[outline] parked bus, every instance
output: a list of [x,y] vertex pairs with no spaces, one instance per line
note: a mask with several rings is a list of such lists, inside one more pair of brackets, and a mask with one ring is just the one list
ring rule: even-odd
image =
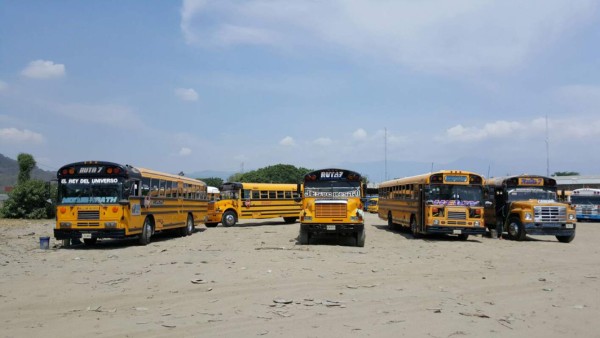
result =
[[220,199],[220,192],[218,188],[212,186],[208,186],[207,189],[207,197],[209,201],[216,201]]
[[372,198],[368,200],[368,202],[367,211],[371,213],[378,213],[378,198]]
[[569,243],[575,238],[576,219],[575,210],[567,204],[558,202],[556,193],[557,189],[556,180],[548,177],[533,175],[520,175],[492,178],[486,181],[487,198],[490,203],[486,204],[485,219],[490,231],[495,230],[500,235],[506,231],[508,238],[520,241],[525,239],[527,234],[534,235],[554,235],[560,242]]
[[582,188],[580,189],[573,190],[570,197],[572,206],[575,208],[577,221],[590,220],[600,220],[600,189]]
[[466,171],[444,170],[441,171],[387,181],[379,184],[379,195],[378,212],[379,218],[387,221],[390,228],[394,228],[399,225],[410,230],[415,238],[423,234],[450,234],[457,235],[460,240],[467,240],[470,235],[481,235],[487,233],[483,217],[484,207],[483,176]]
[[149,244],[152,234],[166,230],[173,230],[184,236],[191,235],[196,225],[207,220],[207,185],[201,181],[176,175],[104,161],[88,161],[68,164],[57,171],[58,185],[58,193],[55,235],[56,240],[64,240],[66,245],[72,239],[83,239],[85,244],[92,245],[100,238],[123,238],[137,236],[141,245]]
[[208,220],[206,224],[207,227],[215,227],[220,223],[227,227],[235,226],[239,219],[265,219],[283,217],[285,223],[293,223],[298,219],[301,207],[301,202],[294,200],[299,197],[296,184],[247,183],[227,182],[221,187],[219,200],[209,205]]
[[331,234],[355,237],[356,246],[363,247],[365,242],[364,219],[364,213],[361,199],[364,195],[364,188],[361,182],[361,175],[353,171],[342,169],[324,169],[307,173],[304,178],[304,188],[300,218],[301,222],[299,237],[300,244],[309,244],[311,237],[316,234]]

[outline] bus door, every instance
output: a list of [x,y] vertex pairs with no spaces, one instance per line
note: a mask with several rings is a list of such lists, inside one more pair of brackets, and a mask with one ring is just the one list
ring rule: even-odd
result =
[[425,193],[423,185],[415,185],[416,190],[417,188],[418,198],[417,227],[421,232],[423,228],[424,230],[425,224],[425,218],[426,206]]

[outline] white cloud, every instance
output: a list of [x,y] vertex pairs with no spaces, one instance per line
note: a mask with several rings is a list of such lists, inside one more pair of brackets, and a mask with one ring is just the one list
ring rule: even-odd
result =
[[197,93],[194,89],[190,88],[179,88],[175,89],[175,95],[182,100],[187,101],[197,101],[199,97]]
[[279,143],[280,145],[285,146],[294,146],[295,144],[295,142],[293,138],[289,136],[285,136]]
[[460,124],[446,130],[447,139],[451,141],[474,141],[492,138],[500,138],[509,136],[515,133],[523,131],[526,127],[520,122],[496,121],[491,123],[487,123],[481,127],[465,127]]
[[477,1],[467,0],[449,1],[425,0],[383,1],[375,2],[367,0],[344,1],[338,0],[324,1],[287,2],[256,0],[240,2],[233,0],[188,0],[183,3],[181,14],[181,29],[187,43],[206,46],[220,42],[228,45],[252,43],[278,44],[282,49],[293,48],[309,50],[305,47],[340,49],[340,47],[355,54],[392,60],[411,68],[432,72],[464,72],[484,69],[501,71],[522,65],[547,45],[551,44],[581,26],[592,23],[597,2],[593,0],[533,0],[525,2],[518,0],[490,1]]
[[110,104],[81,104],[77,103],[67,104],[52,104],[48,103],[47,106],[51,108],[59,114],[70,118],[74,120],[78,120],[93,124],[98,124],[107,125],[123,129],[135,129],[139,130],[145,126],[134,111],[130,108],[125,106]]
[[364,129],[360,128],[353,132],[353,138],[356,140],[365,140],[367,137],[368,136],[366,131]]
[[191,149],[186,147],[182,147],[179,152],[179,156],[187,156],[191,155],[192,151]]
[[21,130],[16,128],[2,128],[0,131],[0,138],[3,142],[12,143],[24,143],[39,144],[44,143],[45,139],[41,134],[25,129]]
[[1,80],[0,81],[0,92],[8,88],[8,84],[5,82]]
[[20,73],[27,77],[39,79],[45,79],[52,78],[61,77],[65,75],[65,66],[62,64],[56,64],[52,61],[40,60],[37,60],[30,62],[28,66]]
[[320,146],[328,146],[332,144],[333,142],[330,138],[322,137],[320,138],[318,138],[313,141],[314,144]]

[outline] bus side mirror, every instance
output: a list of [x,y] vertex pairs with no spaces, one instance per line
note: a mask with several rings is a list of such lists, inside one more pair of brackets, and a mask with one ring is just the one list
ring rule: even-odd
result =
[[492,202],[490,201],[485,201],[484,206],[486,207],[490,207],[492,206]]
[[302,200],[303,199],[299,196],[298,196],[294,198],[294,200],[296,203],[300,203]]

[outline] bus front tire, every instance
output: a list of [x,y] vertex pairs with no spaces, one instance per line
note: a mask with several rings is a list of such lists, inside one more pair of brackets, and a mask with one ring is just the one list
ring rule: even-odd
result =
[[287,224],[291,224],[296,222],[297,218],[298,217],[283,217],[285,223]]
[[559,242],[564,243],[570,243],[575,237],[575,233],[574,231],[571,235],[561,236],[557,235],[556,237]]
[[218,223],[205,223],[206,227],[217,227]]
[[226,227],[230,227],[235,225],[237,221],[237,219],[235,213],[232,211],[227,211],[223,214],[222,219],[222,224]]
[[508,233],[512,239],[519,241],[523,241],[526,237],[526,233],[524,227],[519,219],[515,218],[511,218],[508,228]]
[[301,245],[305,245],[309,244],[309,235],[307,231],[300,230],[300,231],[299,235],[298,240]]
[[366,235],[365,236],[365,231],[364,229],[357,233],[356,234],[356,246],[359,247],[364,247]]
[[413,236],[413,238],[419,238],[420,236],[420,232],[419,234],[418,227],[416,221],[415,217],[411,218],[410,229]]
[[389,212],[388,215],[388,228],[391,230],[395,230],[396,227],[394,223],[393,222],[393,218],[391,212]]
[[152,223],[151,218],[147,217],[144,222],[143,226],[142,231],[139,238],[139,244],[144,246],[150,243],[150,239],[152,235]]

